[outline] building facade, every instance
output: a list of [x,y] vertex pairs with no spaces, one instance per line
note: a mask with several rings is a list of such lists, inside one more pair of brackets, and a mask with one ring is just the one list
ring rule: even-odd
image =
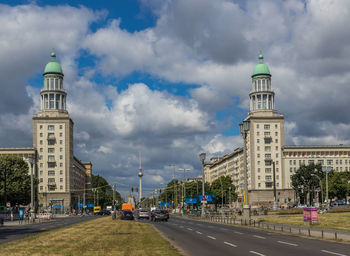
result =
[[29,154],[35,159],[34,164],[34,175],[38,178],[39,182],[37,189],[38,197],[37,207],[44,209],[50,209],[56,213],[61,213],[79,208],[86,196],[87,187],[91,188],[91,182],[92,164],[89,162],[82,162],[74,156],[73,139],[73,130],[74,122],[70,117],[66,107],[66,100],[67,94],[64,89],[63,84],[64,75],[61,66],[56,60],[56,56],[54,52],[51,55],[51,60],[46,66],[43,74],[44,80],[44,86],[40,93],[41,103],[39,112],[33,116],[33,148],[4,148],[0,149],[0,154],[14,154],[28,159]]
[[[340,146],[286,146],[284,140],[284,115],[277,112],[275,108],[275,94],[272,88],[270,71],[268,67],[264,62],[263,54],[259,54],[259,62],[253,70],[252,79],[252,88],[249,95],[250,99],[250,110],[247,117],[244,120],[250,123],[249,129],[246,140],[247,158],[247,168],[249,199],[250,204],[268,204],[274,201],[274,196],[273,190],[274,182],[274,170],[275,172],[276,200],[280,204],[295,202],[295,196],[291,184],[291,177],[301,165],[306,165],[312,163],[319,163],[323,165],[332,166],[335,171],[346,171],[350,170],[350,146],[338,145]],[[205,180],[211,183],[216,179],[222,176],[230,176],[232,179],[239,197],[238,201],[242,200],[244,181],[244,156],[242,148],[238,148],[232,153],[219,158],[214,158],[204,164],[205,176]]]

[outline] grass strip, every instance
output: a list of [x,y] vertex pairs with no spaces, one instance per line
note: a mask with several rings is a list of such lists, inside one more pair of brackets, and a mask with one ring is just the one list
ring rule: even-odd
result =
[[43,232],[39,234],[29,236],[23,239],[0,245],[0,249],[1,255],[62,255],[66,256],[85,255],[121,255],[125,256],[162,255],[176,256],[180,255],[178,251],[158,234],[151,225],[144,223],[132,221],[124,221],[120,220],[114,221],[109,217],[104,217],[71,225],[71,226],[60,228],[50,231]]
[[[318,217],[318,223],[316,224],[312,224],[313,227],[329,229],[335,229],[339,230],[350,231],[350,213],[327,213],[323,214],[319,214]],[[300,226],[304,226],[303,216],[279,216],[277,217],[259,218],[260,221],[279,224],[283,224]]]

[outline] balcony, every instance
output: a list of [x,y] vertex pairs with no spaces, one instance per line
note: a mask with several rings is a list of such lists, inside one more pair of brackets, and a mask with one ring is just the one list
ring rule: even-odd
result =
[[47,163],[49,164],[52,163],[50,164],[55,164],[56,162],[55,158],[53,158],[49,157]]
[[48,181],[48,186],[51,187],[56,187],[56,182],[54,181]]
[[49,133],[47,139],[48,140],[56,140],[55,135],[54,133]]
[[265,156],[265,160],[264,158],[266,164],[267,161],[268,163],[272,163],[273,160],[272,160],[271,156]]

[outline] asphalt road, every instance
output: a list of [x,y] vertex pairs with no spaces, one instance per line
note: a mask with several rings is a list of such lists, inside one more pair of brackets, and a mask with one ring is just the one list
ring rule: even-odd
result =
[[4,243],[12,241],[23,238],[26,236],[50,230],[57,228],[66,226],[84,221],[86,221],[100,217],[98,216],[86,216],[82,217],[76,216],[75,217],[71,217],[59,218],[46,222],[32,224],[28,224],[11,226],[6,226],[0,227],[0,243]]
[[279,256],[310,256],[314,255],[331,256],[350,256],[350,244],[346,244],[329,241],[312,239],[276,233],[272,233],[268,231],[238,226],[233,226],[196,221],[171,216],[168,222],[151,223],[188,252],[193,255],[207,256],[220,255]]

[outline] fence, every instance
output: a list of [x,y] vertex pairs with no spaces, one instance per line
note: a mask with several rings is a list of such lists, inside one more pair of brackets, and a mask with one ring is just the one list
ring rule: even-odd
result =
[[251,219],[249,220],[234,216],[232,217],[225,216],[219,215],[206,215],[206,217],[202,218],[199,217],[189,216],[189,218],[194,219],[210,222],[217,223],[237,225],[251,226],[257,228],[292,234],[302,235],[310,237],[315,237],[325,239],[330,239],[339,240],[350,241],[350,232],[334,230],[309,227],[295,226],[282,224],[278,224],[263,222],[257,220]]

